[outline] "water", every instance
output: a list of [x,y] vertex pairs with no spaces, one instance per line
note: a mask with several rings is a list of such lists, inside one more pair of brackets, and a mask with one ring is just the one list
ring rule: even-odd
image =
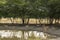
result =
[[17,40],[39,40],[46,39],[46,37],[43,32],[33,31],[26,31],[14,30],[0,30],[0,40],[3,40],[1,39],[6,40],[4,39],[8,40],[12,40],[10,39]]

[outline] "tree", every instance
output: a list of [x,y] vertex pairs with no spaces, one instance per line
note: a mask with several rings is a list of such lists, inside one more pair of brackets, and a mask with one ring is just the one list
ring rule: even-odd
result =
[[52,24],[53,20],[54,17],[56,20],[56,18],[59,19],[59,14],[60,16],[59,11],[60,10],[59,6],[60,8],[59,4],[60,4],[59,0],[55,1],[53,1],[49,3],[48,8],[49,6],[49,15],[48,13],[50,20],[50,24]]

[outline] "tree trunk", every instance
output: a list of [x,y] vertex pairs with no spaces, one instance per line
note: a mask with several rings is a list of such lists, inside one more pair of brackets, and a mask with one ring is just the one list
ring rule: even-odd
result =
[[27,24],[29,24],[29,19],[28,17]]
[[12,24],[14,23],[14,21],[11,17],[10,19]]
[[59,23],[59,17],[58,19],[58,25]]
[[48,17],[47,20],[47,24],[49,24],[48,21]]
[[41,18],[39,18],[39,24],[41,24],[41,20],[40,22]]
[[55,25],[56,23],[56,18],[55,20]]
[[53,24],[53,19],[50,19],[50,24]]
[[37,23],[37,18],[36,20],[36,25]]
[[0,24],[1,22],[1,17],[0,19]]
[[22,24],[26,24],[24,22],[24,18],[22,18]]

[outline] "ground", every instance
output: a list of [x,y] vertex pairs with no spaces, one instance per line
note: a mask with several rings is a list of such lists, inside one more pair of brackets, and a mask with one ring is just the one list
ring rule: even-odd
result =
[[58,26],[56,25],[57,26],[51,25],[0,25],[0,30],[23,30],[28,31],[26,30],[31,31],[35,31],[44,32],[50,35],[53,35],[57,37],[55,38],[51,38],[48,40],[60,40],[60,28],[58,24]]

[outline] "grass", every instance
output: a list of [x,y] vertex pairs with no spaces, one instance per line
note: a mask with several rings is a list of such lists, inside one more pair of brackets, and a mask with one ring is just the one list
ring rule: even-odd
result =
[[[0,36],[0,40],[26,40],[23,38],[19,38],[15,37],[11,38],[1,38]],[[38,37],[28,37],[30,38],[26,39],[27,40],[42,40]]]

